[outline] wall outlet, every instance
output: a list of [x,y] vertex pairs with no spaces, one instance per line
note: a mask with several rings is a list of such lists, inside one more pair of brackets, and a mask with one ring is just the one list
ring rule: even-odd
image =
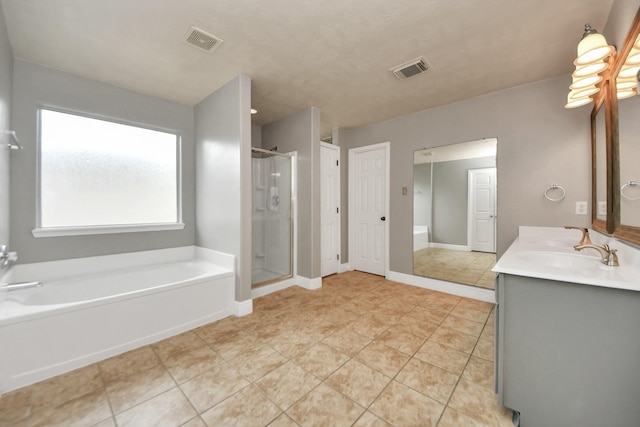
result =
[[607,214],[607,202],[605,201],[598,201],[598,215],[601,216],[606,216]]
[[576,202],[576,212],[575,210],[576,215],[587,215],[587,202],[585,201],[579,201],[581,202]]

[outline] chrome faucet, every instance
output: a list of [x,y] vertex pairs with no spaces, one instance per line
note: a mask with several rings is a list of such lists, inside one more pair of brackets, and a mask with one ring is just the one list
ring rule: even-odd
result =
[[8,248],[7,245],[0,245],[0,263],[1,268],[7,268],[11,263],[16,261],[17,260],[17,256],[16,252],[8,252]]
[[583,233],[580,242],[576,245],[573,247],[575,248],[580,245],[592,245],[588,229],[584,227],[566,226],[563,227],[566,229],[574,229],[579,230]]
[[606,243],[602,246],[596,245],[590,242],[586,244],[580,244],[573,247],[577,251],[584,249],[589,248],[597,250],[600,254],[602,258],[602,262],[606,265],[611,266],[619,266],[618,258],[616,253],[618,249],[611,249]]

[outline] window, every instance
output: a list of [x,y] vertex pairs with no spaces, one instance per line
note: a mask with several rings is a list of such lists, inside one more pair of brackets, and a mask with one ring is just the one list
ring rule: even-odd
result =
[[171,229],[183,228],[180,211],[180,142],[178,134],[127,125],[48,109],[40,109],[40,151],[39,224],[33,233],[36,237],[57,235],[92,234]]

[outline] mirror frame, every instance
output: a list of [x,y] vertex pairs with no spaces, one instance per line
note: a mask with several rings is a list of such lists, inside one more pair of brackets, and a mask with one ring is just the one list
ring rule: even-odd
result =
[[[612,129],[612,118],[610,106],[610,86],[608,78],[604,78],[601,84],[598,96],[594,98],[594,107],[591,113],[591,141],[592,163],[592,196],[591,198],[592,228],[601,232],[611,234],[614,230],[614,222],[612,192],[611,190],[613,171],[611,160],[612,147],[611,146],[612,140],[610,132]],[[606,154],[605,165],[605,186],[607,207],[606,220],[598,219],[597,208],[598,204],[597,195],[597,128],[597,118],[598,114],[604,114],[605,134],[605,150]]]
[[[636,39],[640,33],[640,8],[639,8],[634,19],[631,27],[625,39],[623,46],[614,58],[613,66],[609,78],[605,80],[610,81],[610,89],[608,93],[607,107],[610,107],[611,113],[606,117],[611,119],[611,123],[606,125],[612,129],[607,131],[608,152],[607,158],[611,157],[612,167],[612,183],[606,190],[612,194],[607,196],[607,201],[612,200],[612,206],[607,212],[611,212],[613,221],[612,228],[612,234],[617,238],[640,246],[640,227],[625,225],[620,223],[620,177],[619,142],[618,103],[615,88],[615,81],[627,57],[631,50]],[[607,216],[607,224],[610,220]]]

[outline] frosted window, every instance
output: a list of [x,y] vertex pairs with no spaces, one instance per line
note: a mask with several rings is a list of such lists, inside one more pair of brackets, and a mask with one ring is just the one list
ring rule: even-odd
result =
[[179,221],[178,166],[179,141],[177,135],[143,128],[42,109],[40,113],[40,163],[41,227],[100,226],[142,224],[175,223]]

